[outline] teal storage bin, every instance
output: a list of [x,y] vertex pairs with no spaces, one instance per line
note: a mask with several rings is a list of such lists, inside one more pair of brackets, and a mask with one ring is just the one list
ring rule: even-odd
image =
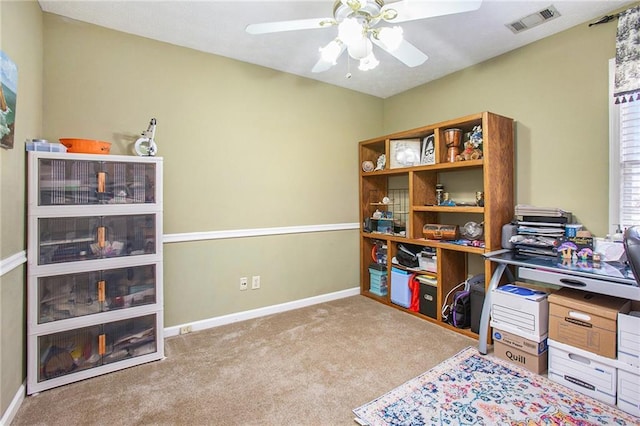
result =
[[391,302],[402,307],[409,308],[411,300],[411,291],[409,287],[409,279],[412,273],[393,267],[391,274]]
[[386,296],[388,293],[387,278],[387,274],[386,270],[380,270],[369,267],[370,279],[370,292],[379,296]]

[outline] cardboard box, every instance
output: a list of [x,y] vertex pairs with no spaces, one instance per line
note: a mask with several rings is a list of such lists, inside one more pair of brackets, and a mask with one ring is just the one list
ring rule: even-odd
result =
[[548,363],[549,370],[548,375],[549,378],[570,388],[599,400],[608,404],[615,405],[616,401],[617,381],[617,369],[613,366],[598,362],[586,356],[555,347],[552,343],[549,348],[548,353],[549,358]]
[[501,359],[508,361],[525,368],[537,374],[541,374],[547,370],[547,351],[539,355],[534,355],[523,351],[498,341],[494,341],[494,355]]
[[547,343],[547,339],[545,339],[541,342],[537,342],[500,329],[494,329],[492,335],[495,342],[499,342],[516,349],[534,355],[540,355],[547,351],[548,347]]
[[547,297],[547,293],[509,284],[497,288],[492,291],[491,314],[491,326],[517,335],[533,341],[540,342],[547,338],[548,328],[548,315],[549,309]]
[[631,301],[630,313],[618,313],[617,349],[618,360],[640,368],[640,316],[635,316],[636,312],[640,313],[640,301]]
[[630,304],[628,300],[605,295],[592,293],[570,288],[563,288],[549,295],[549,338],[559,342],[573,346],[610,358],[616,358],[617,354],[616,348],[617,336],[617,318],[619,312],[629,312]]
[[637,374],[622,370],[618,370],[617,391],[617,406],[622,410],[633,415],[640,417],[640,372]]

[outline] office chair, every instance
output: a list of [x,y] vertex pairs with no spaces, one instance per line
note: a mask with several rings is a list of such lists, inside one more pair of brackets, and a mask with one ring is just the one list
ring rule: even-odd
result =
[[628,262],[632,270],[634,276],[637,282],[640,283],[640,226],[631,226],[625,230],[624,235],[623,242]]

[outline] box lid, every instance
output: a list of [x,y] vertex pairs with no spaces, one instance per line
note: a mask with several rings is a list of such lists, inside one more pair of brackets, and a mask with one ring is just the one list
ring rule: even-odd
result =
[[629,300],[607,295],[593,293],[576,289],[564,287],[548,296],[549,303],[567,307],[571,309],[593,314],[601,317],[615,320],[619,311],[625,313],[629,311],[630,305]]
[[386,271],[386,264],[372,263],[369,266],[369,270]]
[[394,267],[392,267],[392,273],[407,275],[411,274],[409,273],[411,272],[407,271]]
[[515,296],[523,298],[528,300],[537,301],[543,300],[547,298],[548,294],[544,292],[532,289],[511,284],[507,284],[499,287],[494,290],[494,291]]
[[422,275],[417,275],[416,278],[417,279],[419,283],[435,287],[437,287],[437,279],[435,278],[430,277]]

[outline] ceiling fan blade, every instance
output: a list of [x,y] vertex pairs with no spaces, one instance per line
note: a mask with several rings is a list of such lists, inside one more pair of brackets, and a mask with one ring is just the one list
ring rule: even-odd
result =
[[295,20],[286,21],[270,22],[253,24],[249,24],[245,29],[247,33],[256,35],[279,32],[300,30],[325,28],[332,25],[335,25],[335,21],[331,18],[313,18],[309,19]]
[[[317,62],[312,69],[313,74],[314,73],[318,73],[326,71],[335,65],[335,63],[329,62],[325,60],[321,57]],[[339,53],[336,58],[336,59],[340,57],[346,49],[346,45],[342,45]]]
[[374,37],[371,37],[372,42],[409,67],[415,67],[424,63],[428,58],[428,56],[412,44],[405,40],[403,40],[397,48],[393,50],[389,50],[384,44],[384,43]]
[[397,13],[397,17],[386,21],[396,23],[422,19],[439,16],[476,10],[481,6],[482,0],[441,1],[427,0],[404,0],[397,2],[388,4],[383,7],[383,10],[394,9]]

